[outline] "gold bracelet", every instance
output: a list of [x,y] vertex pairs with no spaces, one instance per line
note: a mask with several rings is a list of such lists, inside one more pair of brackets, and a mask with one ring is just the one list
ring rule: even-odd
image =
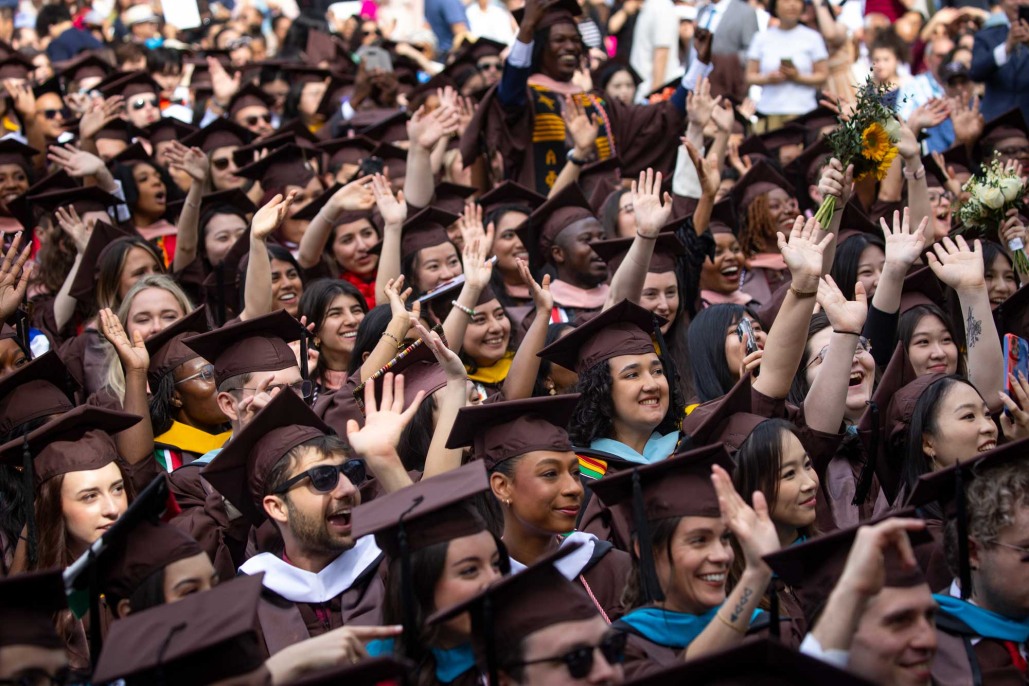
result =
[[720,613],[716,613],[715,617],[728,627],[734,631],[742,635],[746,635],[746,630],[738,627],[733,623],[723,617]]
[[803,292],[799,291],[791,284],[789,289],[792,294],[797,298],[802,299],[810,298],[816,296],[817,290],[809,292]]

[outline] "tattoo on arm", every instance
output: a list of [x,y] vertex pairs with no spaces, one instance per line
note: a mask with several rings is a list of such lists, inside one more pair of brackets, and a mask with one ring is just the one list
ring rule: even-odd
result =
[[969,307],[968,316],[965,323],[967,343],[969,348],[974,347],[976,343],[980,340],[982,333],[982,324],[981,320],[975,318],[971,307]]
[[730,618],[731,622],[736,622],[737,620],[743,612],[748,601],[754,593],[749,587],[745,587],[742,592],[740,598],[732,612]]

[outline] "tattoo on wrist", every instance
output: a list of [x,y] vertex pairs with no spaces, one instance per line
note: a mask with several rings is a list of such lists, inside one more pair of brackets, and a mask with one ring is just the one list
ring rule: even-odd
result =
[[743,612],[747,603],[753,594],[752,588],[745,587],[742,592],[739,600],[731,613],[730,618],[732,622],[736,622]]
[[981,337],[982,333],[982,322],[974,317],[972,308],[969,307],[968,315],[965,323],[968,348],[974,347]]

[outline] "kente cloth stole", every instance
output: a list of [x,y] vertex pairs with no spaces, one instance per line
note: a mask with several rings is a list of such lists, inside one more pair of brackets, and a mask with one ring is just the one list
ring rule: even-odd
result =
[[[565,124],[561,114],[561,95],[538,85],[530,84],[534,110],[533,147],[535,172],[538,188],[542,188],[541,181],[547,189],[551,189],[566,161],[567,147],[566,143],[567,133]],[[615,146],[610,133],[610,121],[602,99],[590,94],[580,93],[572,96],[577,102],[585,107],[587,113],[591,118],[596,114],[600,121],[600,127],[596,141],[596,147],[600,161],[615,155]]]

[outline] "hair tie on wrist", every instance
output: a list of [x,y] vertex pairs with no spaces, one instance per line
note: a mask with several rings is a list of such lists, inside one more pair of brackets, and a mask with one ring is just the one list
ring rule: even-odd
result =
[[817,293],[817,288],[815,291],[805,292],[798,291],[792,284],[789,289],[789,290],[796,298],[800,299],[804,299],[814,297]]
[[857,332],[844,330],[839,330],[833,329],[833,332],[838,334],[851,335],[860,337],[862,335],[861,332]]

